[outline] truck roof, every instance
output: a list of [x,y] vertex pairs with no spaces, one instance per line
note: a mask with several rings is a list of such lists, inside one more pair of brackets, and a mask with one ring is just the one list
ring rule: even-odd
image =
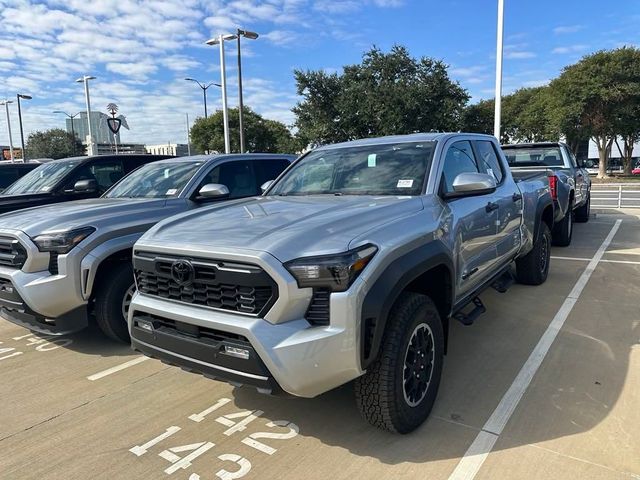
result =
[[494,139],[495,137],[486,134],[459,132],[431,132],[429,133],[418,133],[402,135],[396,135],[361,139],[333,144],[319,147],[318,150],[357,146],[374,145],[392,143],[407,143],[425,141],[441,141],[446,140],[452,137],[463,135],[469,135],[487,139]]
[[547,147],[555,147],[559,146],[563,144],[562,142],[534,142],[530,143],[526,143],[512,144],[500,145],[504,149],[512,149],[524,148]]

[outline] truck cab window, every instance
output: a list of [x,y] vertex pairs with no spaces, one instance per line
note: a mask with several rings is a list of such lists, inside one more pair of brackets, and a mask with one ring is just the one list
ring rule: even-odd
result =
[[453,192],[453,182],[458,175],[462,173],[479,173],[479,171],[475,157],[469,141],[459,141],[452,144],[449,148],[445,157],[442,178],[442,188],[443,192],[448,193]]

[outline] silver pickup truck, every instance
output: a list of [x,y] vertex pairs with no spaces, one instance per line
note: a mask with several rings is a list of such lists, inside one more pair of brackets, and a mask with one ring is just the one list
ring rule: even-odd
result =
[[502,148],[513,173],[540,172],[546,171],[549,173],[555,214],[552,237],[554,245],[563,246],[570,245],[573,232],[573,222],[588,222],[590,213],[590,198],[591,182],[587,170],[581,166],[567,145],[561,142],[540,142],[523,144],[503,145]]
[[134,246],[134,272],[138,289],[129,308],[129,325],[133,348],[171,364],[237,385],[248,384],[263,392],[282,392],[311,398],[356,378],[356,400],[365,419],[379,427],[401,433],[413,430],[427,418],[437,394],[451,319],[470,325],[485,309],[478,295],[489,286],[504,292],[513,280],[510,273],[514,260],[519,281],[536,286],[546,280],[549,266],[553,207],[546,173],[515,182],[495,138],[484,135],[457,133],[434,133],[361,140],[319,148],[300,158],[267,188],[262,197],[235,201],[172,217],[151,228]]
[[295,157],[290,155],[259,154],[181,157],[148,163],[121,180],[101,197],[27,209],[0,215],[0,311],[6,319],[30,329],[49,334],[64,334],[82,330],[93,316],[104,333],[116,340],[129,341],[126,313],[134,288],[131,260],[131,248],[144,231],[160,220],[184,211],[201,208],[214,202],[260,194],[260,185],[286,168]]

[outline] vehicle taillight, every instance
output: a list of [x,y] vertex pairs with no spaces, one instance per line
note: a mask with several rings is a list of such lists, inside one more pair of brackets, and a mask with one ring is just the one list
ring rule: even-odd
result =
[[549,178],[550,192],[553,200],[557,200],[557,183],[558,179],[557,176],[552,174],[547,178]]

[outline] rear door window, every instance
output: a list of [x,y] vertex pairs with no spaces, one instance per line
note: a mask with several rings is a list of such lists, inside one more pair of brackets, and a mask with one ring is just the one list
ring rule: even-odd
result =
[[267,160],[254,160],[253,165],[256,176],[256,182],[259,187],[266,182],[271,180],[275,180],[280,174],[281,172],[289,166],[289,161],[282,159],[271,159]]
[[475,141],[479,158],[481,165],[486,172],[494,177],[499,185],[504,177],[504,173],[502,169],[502,165],[498,157],[492,142],[488,141]]

